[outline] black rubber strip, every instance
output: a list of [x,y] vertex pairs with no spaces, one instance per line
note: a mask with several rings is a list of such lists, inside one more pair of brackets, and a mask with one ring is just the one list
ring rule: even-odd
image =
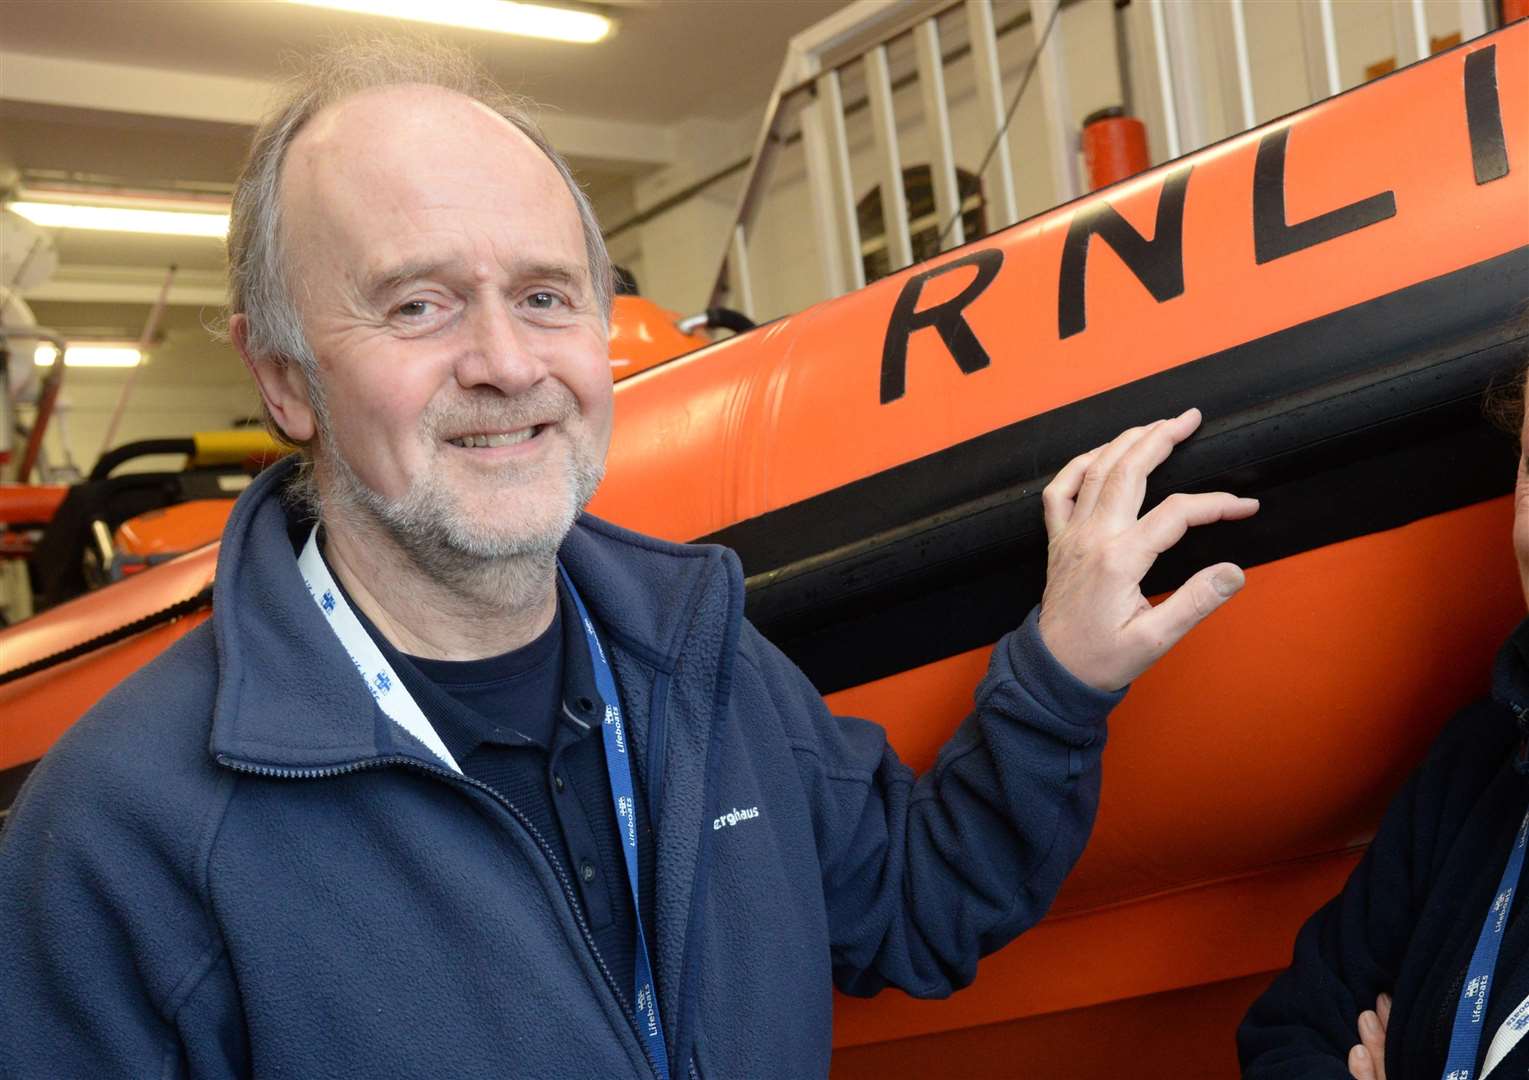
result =
[[57,652],[5,672],[0,672],[0,685],[21,679],[129,638],[149,629],[211,605],[214,585],[209,584],[197,593],[165,608]]
[[1153,475],[1147,506],[1173,491],[1226,490],[1262,498],[1264,508],[1254,521],[1195,530],[1148,575],[1148,592],[1172,588],[1198,567],[1226,559],[1250,566],[1478,502],[1510,490],[1514,471],[1513,443],[1486,424],[1478,405],[1484,387],[1523,364],[1528,330],[1522,300],[1529,292],[1529,247],[1062,407],[706,537],[737,549],[748,576],[748,615],[827,693],[988,644],[1016,624],[1041,593],[1046,547],[1039,494],[1061,464],[1127,428],[1198,404],[1207,416],[1206,426]]
[[1075,455],[1108,440],[1128,427],[1199,405],[1212,425],[1224,416],[1381,367],[1383,355],[1438,350],[1468,337],[1484,346],[1525,334],[1525,298],[1529,296],[1529,246],[1499,257],[1216,354],[1201,358],[1105,393],[1006,426],[940,451],[697,538],[694,542],[724,544],[738,552],[749,575],[762,574],[1055,472]]

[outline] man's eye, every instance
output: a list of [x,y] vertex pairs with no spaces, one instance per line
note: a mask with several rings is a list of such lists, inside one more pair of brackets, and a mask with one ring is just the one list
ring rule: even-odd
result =
[[430,306],[429,301],[419,300],[412,300],[402,303],[395,309],[395,313],[407,317],[418,317],[428,314]]
[[561,302],[560,297],[553,293],[546,291],[539,291],[529,294],[528,301],[532,307],[541,310],[550,310]]

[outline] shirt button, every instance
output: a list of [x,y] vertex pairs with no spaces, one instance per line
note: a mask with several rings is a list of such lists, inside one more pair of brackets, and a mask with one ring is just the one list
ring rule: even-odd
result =
[[582,864],[581,871],[582,880],[587,883],[592,882],[595,876],[595,866],[587,860]]
[[560,793],[564,792],[565,784],[564,780],[560,774],[554,774],[554,783],[556,790]]

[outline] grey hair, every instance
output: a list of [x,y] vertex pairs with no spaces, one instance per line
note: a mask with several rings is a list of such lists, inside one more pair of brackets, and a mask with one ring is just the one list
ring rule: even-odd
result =
[[[228,314],[246,316],[246,348],[252,357],[299,364],[320,419],[326,418],[315,356],[305,336],[293,297],[281,243],[280,181],[287,150],[309,121],[323,109],[362,92],[395,85],[424,84],[455,92],[489,107],[528,137],[551,161],[570,191],[579,215],[593,291],[602,317],[609,322],[614,284],[610,259],[593,208],[563,158],[553,149],[530,115],[534,102],[501,89],[466,52],[431,40],[382,37],[337,43],[306,59],[303,68],[288,82],[274,110],[257,130],[233,196],[228,240],[229,280]],[[267,426],[282,440],[291,441],[266,411]]]

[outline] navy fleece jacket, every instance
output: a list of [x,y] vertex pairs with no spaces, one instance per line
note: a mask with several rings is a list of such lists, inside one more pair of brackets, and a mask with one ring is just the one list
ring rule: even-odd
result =
[[[1384,990],[1394,998],[1386,1039],[1387,1080],[1437,1080],[1442,1075],[1453,1020],[1468,964],[1529,801],[1529,776],[1514,766],[1522,734],[1517,717],[1529,703],[1529,622],[1523,623],[1501,649],[1494,670],[1492,695],[1460,712],[1437,739],[1424,762],[1389,807],[1379,831],[1340,894],[1311,917],[1296,938],[1292,965],[1251,1008],[1237,1035],[1246,1080],[1345,1080],[1347,1052],[1358,1042],[1357,1018]],[[1529,919],[1524,916],[1529,880],[1519,882],[1490,990],[1475,1074],[1502,1020],[1529,994]],[[1529,1076],[1529,1042],[1526,1038],[1491,1073],[1492,1078]]]
[[[212,619],[111,693],[64,736],[29,779],[0,838],[0,1070],[8,1080],[102,1077],[652,1077],[623,989],[613,984],[534,829],[489,789],[433,765],[431,755],[381,713],[305,590],[294,561],[300,531],[277,496],[291,462],[268,469],[240,499],[223,538]],[[744,620],[742,574],[730,551],[663,543],[584,517],[565,542],[561,557],[609,641],[637,767],[656,821],[653,958],[673,1076],[738,1079],[827,1075],[832,985],[868,994],[890,983],[924,996],[945,995],[972,979],[977,959],[1039,920],[1082,848],[1096,809],[1105,714],[1118,698],[1077,684],[1043,649],[1032,619],[998,644],[971,713],[921,778],[897,761],[878,725],[830,715],[806,678]]]

